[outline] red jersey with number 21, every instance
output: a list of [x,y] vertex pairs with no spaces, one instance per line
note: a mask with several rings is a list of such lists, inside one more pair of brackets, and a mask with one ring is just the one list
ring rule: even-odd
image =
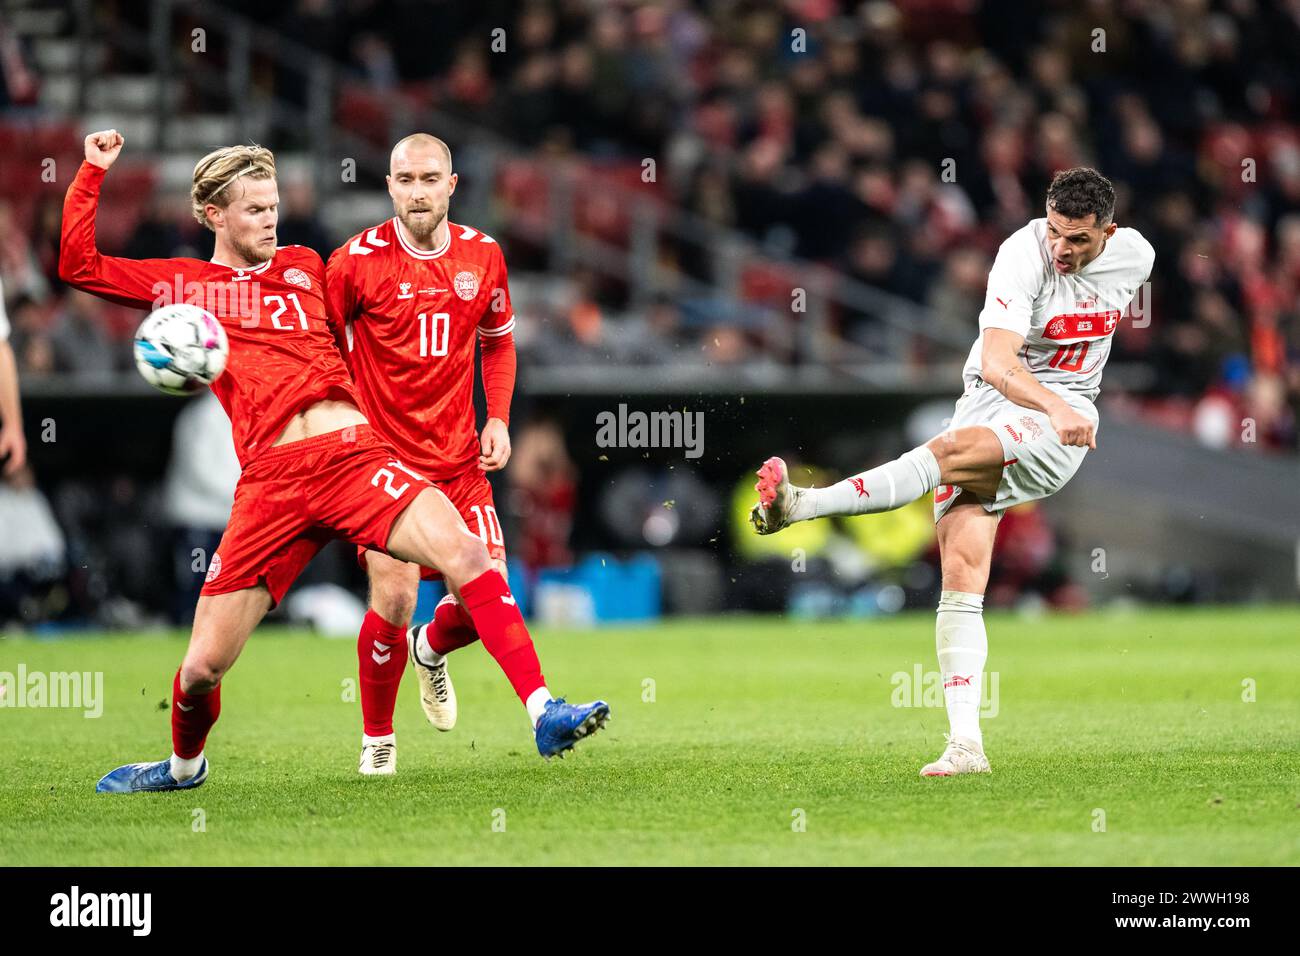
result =
[[473,228],[448,222],[449,236],[441,248],[423,252],[408,244],[392,219],[355,235],[331,255],[327,267],[327,300],[333,322],[344,329],[344,353],[367,419],[418,471],[433,480],[449,480],[475,465],[480,451],[473,406],[474,361],[476,337],[495,338],[509,335],[515,326],[503,254],[494,239]]

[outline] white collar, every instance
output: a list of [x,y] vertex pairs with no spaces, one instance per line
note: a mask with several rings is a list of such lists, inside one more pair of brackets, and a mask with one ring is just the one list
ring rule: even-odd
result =
[[451,243],[451,230],[449,220],[447,223],[448,227],[446,241],[439,247],[433,250],[421,250],[414,247],[405,239],[400,222],[395,215],[392,220],[394,231],[403,250],[414,258],[425,260],[439,258],[447,252]]

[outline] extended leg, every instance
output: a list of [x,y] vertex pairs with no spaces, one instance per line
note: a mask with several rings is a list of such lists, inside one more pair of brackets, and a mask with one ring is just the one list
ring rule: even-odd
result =
[[580,738],[602,726],[609,716],[609,706],[602,701],[573,706],[550,698],[533,643],[504,578],[495,570],[482,539],[468,530],[456,509],[440,491],[427,487],[397,519],[390,532],[387,549],[395,557],[438,569],[466,609],[485,648],[497,661],[528,712],[540,752],[546,757],[567,750]]
[[995,496],[1004,464],[1002,445],[991,429],[983,426],[969,426],[947,432],[887,463],[822,489],[797,487],[789,483],[788,469],[780,458],[770,458],[759,471],[756,489],[761,499],[751,513],[751,522],[760,534],[771,533],[795,522],[834,515],[857,515],[897,509],[934,490],[940,484],[956,485],[986,498]]
[[259,586],[222,594],[201,596],[197,605],[190,643],[181,666],[174,678],[171,715],[173,746],[172,758],[154,763],[132,764],[117,768],[99,781],[96,789],[100,792],[128,792],[185,789],[202,784],[208,775],[204,748],[207,735],[220,714],[220,681],[237,659],[253,630],[265,615],[272,602],[265,587]]

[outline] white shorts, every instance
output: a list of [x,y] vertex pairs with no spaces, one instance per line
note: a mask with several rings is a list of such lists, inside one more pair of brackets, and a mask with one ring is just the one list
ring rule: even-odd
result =
[[[1013,404],[991,385],[978,380],[971,383],[956,404],[949,429],[981,425],[991,428],[1000,440],[1004,455],[1002,476],[994,499],[979,499],[986,511],[999,513],[1013,506],[1047,497],[1061,490],[1080,467],[1088,447],[1062,445],[1045,413]],[[1077,411],[1092,421],[1096,430],[1099,417],[1094,405],[1084,396],[1050,384],[1045,386],[1063,397]],[[962,492],[959,486],[941,485],[934,491],[934,517],[936,524]]]

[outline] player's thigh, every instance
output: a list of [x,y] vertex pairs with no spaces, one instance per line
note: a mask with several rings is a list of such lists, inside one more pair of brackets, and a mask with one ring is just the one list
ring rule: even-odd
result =
[[202,595],[197,604],[190,642],[181,670],[182,688],[189,692],[194,690],[205,691],[213,688],[236,661],[252,632],[271,607],[272,599],[265,585],[217,594]]
[[984,497],[995,497],[1002,476],[1003,464],[1003,445],[991,427],[983,425],[970,425],[952,429],[930,440],[927,444],[939,464],[941,484],[958,486]]
[[940,519],[936,527],[940,552],[943,589],[983,594],[988,582],[999,514],[986,511],[975,494],[965,490]]
[[365,553],[365,563],[369,586],[370,606],[389,623],[404,625],[410,621],[417,599],[421,573],[420,566],[403,561],[378,551],[370,550]]
[[393,557],[438,570],[455,587],[490,568],[487,549],[477,534],[469,530],[461,516],[444,493],[433,487],[425,487],[391,526],[386,549]]

